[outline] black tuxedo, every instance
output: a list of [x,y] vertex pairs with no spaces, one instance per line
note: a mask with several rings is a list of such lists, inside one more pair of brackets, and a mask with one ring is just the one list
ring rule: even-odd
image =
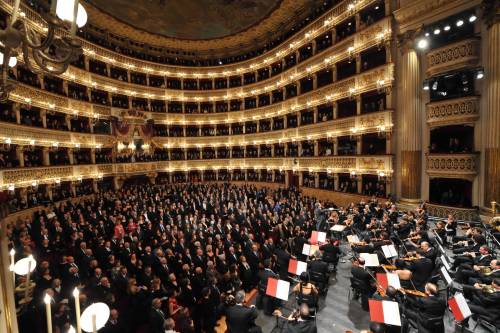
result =
[[313,320],[309,319],[307,320],[303,320],[291,321],[287,323],[286,332],[291,333],[317,333],[317,329],[316,324]]
[[226,321],[228,329],[227,332],[230,333],[249,333],[251,328],[255,326],[255,320],[258,316],[258,311],[254,308],[245,307],[240,305],[235,305],[226,309]]
[[444,333],[444,327],[443,318],[447,305],[446,300],[439,296],[419,297],[409,296],[408,298],[411,308],[407,309],[406,312],[407,316],[415,321],[418,325],[418,333]]
[[429,259],[424,257],[414,261],[410,264],[409,268],[412,272],[412,279],[417,289],[423,291],[426,283],[428,282],[432,274],[433,268],[433,262]]
[[165,326],[165,318],[163,314],[159,312],[159,310],[152,309],[150,310],[149,319],[151,333],[164,333],[165,331],[164,324]]

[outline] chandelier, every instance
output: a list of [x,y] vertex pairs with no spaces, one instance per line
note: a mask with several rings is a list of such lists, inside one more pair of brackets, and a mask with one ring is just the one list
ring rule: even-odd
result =
[[16,81],[9,77],[9,68],[17,65],[17,55],[22,54],[23,62],[29,70],[36,74],[42,73],[56,75],[60,75],[66,71],[70,63],[78,59],[83,52],[81,44],[75,37],[77,29],[83,27],[87,20],[87,14],[83,6],[79,4],[79,0],[52,0],[47,12],[39,13],[48,26],[44,30],[45,35],[38,32],[27,23],[24,13],[20,11],[20,0],[14,0],[13,10],[5,29],[0,31],[0,63],[1,67],[0,88],[0,102],[5,102],[16,86]]

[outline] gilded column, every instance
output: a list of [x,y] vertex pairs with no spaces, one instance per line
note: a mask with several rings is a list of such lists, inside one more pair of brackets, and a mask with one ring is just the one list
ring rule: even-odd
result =
[[484,18],[487,25],[487,40],[490,47],[486,48],[487,56],[485,69],[487,82],[486,87],[486,108],[484,116],[486,117],[485,164],[485,196],[484,207],[490,207],[491,201],[500,202],[500,48],[499,44],[500,38],[500,0],[485,0],[483,3]]
[[420,60],[416,51],[413,47],[415,32],[411,31],[397,37],[401,51],[400,74],[400,82],[398,94],[398,124],[400,137],[399,140],[399,147],[401,162],[401,200],[418,201],[421,199],[421,182],[422,130],[422,116],[423,114],[421,96],[422,84],[420,74]]

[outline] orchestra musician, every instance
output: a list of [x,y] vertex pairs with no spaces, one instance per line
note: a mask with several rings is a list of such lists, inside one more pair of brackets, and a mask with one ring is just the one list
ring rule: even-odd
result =
[[[470,309],[474,316],[481,316],[497,327],[500,326],[500,278],[494,278],[491,285],[483,284],[476,284],[473,286],[464,285],[464,296],[469,300],[468,304]],[[468,319],[463,324],[468,327]]]
[[278,278],[278,275],[271,270],[271,261],[267,258],[264,262],[264,270],[259,273],[258,295],[256,301],[256,306],[260,309],[264,309],[264,313],[270,315],[275,309],[277,305],[277,301],[273,297],[266,295],[267,285],[269,278]]
[[[418,333],[444,333],[444,326],[443,319],[447,305],[446,301],[443,297],[439,296],[437,286],[431,283],[425,283],[425,297],[406,294],[407,304],[405,311],[406,317],[417,324]],[[403,325],[406,327],[408,322]]]
[[318,290],[314,284],[310,282],[310,277],[308,272],[302,272],[300,275],[300,282],[294,286],[293,291],[296,294],[298,303],[299,305],[305,303],[312,308],[316,308],[318,299]]
[[360,287],[359,292],[360,290],[361,296],[361,305],[364,310],[368,311],[368,301],[369,297],[373,294],[376,289],[374,285],[372,276],[367,270],[364,265],[365,265],[365,260],[361,257],[354,260],[352,264],[351,273],[353,277],[358,283]]
[[[473,266],[488,266],[493,258],[492,257],[489,249],[485,244],[479,248],[479,252],[478,256],[475,252],[466,252],[463,256],[456,258],[454,264],[453,262],[453,267],[457,269],[456,274],[456,278],[459,283],[463,283],[469,279],[467,278],[476,276],[476,272],[474,271]],[[457,259],[459,262],[457,265]]]
[[473,266],[474,271],[476,272],[475,276],[471,276],[466,283],[472,285],[477,283],[482,284],[490,284],[496,278],[500,278],[500,261],[496,259],[491,261],[489,266],[476,266],[478,265]]
[[416,289],[422,291],[424,290],[425,285],[430,278],[432,274],[434,268],[434,264],[432,260],[423,256],[420,252],[415,252],[412,257],[406,258],[397,259],[396,261],[401,261],[406,262],[406,266],[412,273],[412,281]]
[[[316,324],[310,314],[310,310],[307,304],[303,303],[305,304],[301,304],[298,311],[294,311],[287,319],[286,330],[287,333],[317,333],[317,329]],[[277,310],[272,314],[278,317],[282,317],[282,312],[279,310]]]

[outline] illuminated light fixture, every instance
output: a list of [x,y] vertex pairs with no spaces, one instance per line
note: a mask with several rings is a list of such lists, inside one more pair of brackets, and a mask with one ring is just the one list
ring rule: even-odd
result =
[[6,138],[5,141],[6,144],[10,145],[12,143],[12,139],[10,138]]
[[420,49],[426,49],[428,47],[429,43],[427,39],[426,38],[423,38],[419,39],[417,43],[417,47]]
[[349,46],[351,47],[348,47],[348,52],[350,53],[354,51],[354,47],[353,46]]
[[475,21],[476,21],[477,17],[476,15],[472,14],[469,18],[469,22],[471,22],[471,23]]
[[[15,67],[17,64],[17,58],[15,56],[11,56],[9,60],[9,67]],[[3,64],[4,62],[4,56],[2,52],[0,52],[0,63]]]
[[484,69],[481,68],[477,70],[476,75],[476,79],[478,79],[479,80],[484,78]]
[[352,3],[348,5],[348,10],[353,10],[355,7],[356,6]]
[[459,27],[461,27],[464,23],[465,22],[461,19],[460,19],[456,22],[456,26]]
[[354,170],[350,172],[351,177],[352,176],[355,176],[356,174],[356,170],[355,172]]
[[8,190],[12,192],[13,191],[15,190],[15,185],[14,184],[10,184],[9,186],[8,184]]
[[31,184],[32,187],[36,187],[37,186],[37,182],[35,181],[34,180]]
[[430,34],[431,33],[427,32],[425,34],[426,37],[430,36]]
[[56,184],[60,184],[61,182],[61,180],[60,179],[56,179],[55,182]]
[[423,90],[424,90],[428,91],[430,88],[429,82],[428,80],[424,80],[423,85]]
[[82,313],[80,323],[81,321],[81,327],[84,332],[96,332],[104,326],[108,320],[110,315],[110,310],[108,306],[104,303],[94,303],[86,308],[84,312]]
[[[39,33],[36,28],[27,24],[26,15],[20,8],[20,0],[15,0],[13,4],[11,17],[6,18],[8,23],[5,29],[0,30],[0,43],[2,47],[2,55],[0,63],[2,67],[2,74],[0,78],[0,101],[6,101],[17,84],[14,80],[9,79],[8,68],[16,65],[17,50],[22,52],[24,65],[32,72],[36,74],[43,74],[60,75],[67,71],[70,63],[78,59],[83,52],[81,44],[76,37],[77,28],[83,27],[87,21],[87,13],[78,0],[53,0],[49,12],[43,15],[44,22],[48,27],[44,33]],[[56,30],[61,30],[67,33],[55,34]],[[6,61],[8,66],[3,66]]]
[[435,34],[433,35],[439,35],[441,31],[439,28],[436,28],[433,33]]
[[379,177],[385,177],[385,173],[382,171],[381,171],[378,173]]
[[448,31],[452,28],[451,27],[450,25],[446,25],[443,29],[444,31]]
[[52,144],[53,147],[58,147],[59,145],[59,143],[57,142],[55,142],[53,143]]
[[34,144],[35,146],[35,140],[31,139],[33,140],[30,140],[29,144],[33,146]]

